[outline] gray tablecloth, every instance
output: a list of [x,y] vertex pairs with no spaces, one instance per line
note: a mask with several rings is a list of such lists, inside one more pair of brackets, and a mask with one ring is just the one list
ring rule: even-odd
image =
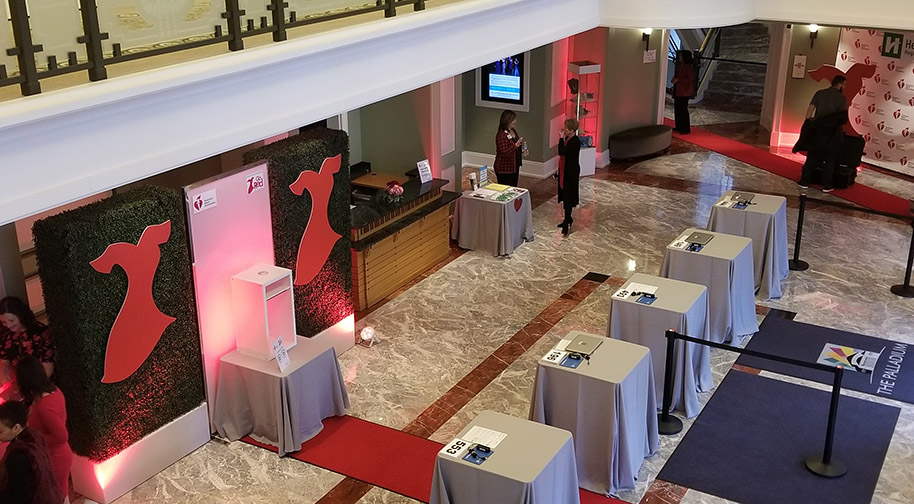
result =
[[780,298],[782,294],[780,281],[787,278],[789,272],[788,257],[786,210],[786,197],[756,194],[749,205],[744,209],[733,209],[730,203],[730,196],[736,191],[727,191],[712,207],[708,223],[708,229],[713,231],[752,238],[755,281],[756,290],[762,299]]
[[477,465],[439,453],[435,465],[429,504],[580,504],[573,440],[570,432],[492,411],[483,411],[459,433],[458,438],[464,435],[475,425],[508,434],[483,464]]
[[[568,430],[573,434],[579,483],[580,487],[598,493],[616,495],[620,489],[633,488],[644,458],[656,452],[659,446],[657,414],[651,356],[647,347],[626,342],[604,338],[603,342],[591,355],[590,360],[573,369],[543,360],[539,360],[529,416],[532,420]],[[581,332],[572,330],[565,339],[571,340]]]
[[[734,341],[734,336],[753,334],[759,330],[755,312],[754,279],[751,239],[693,228],[688,228],[666,248],[660,276],[706,286],[708,290],[709,304],[710,340],[719,343]],[[675,243],[682,241],[695,231],[705,232],[715,236],[697,253],[673,247]]]
[[299,344],[288,351],[291,362],[284,373],[280,373],[276,361],[266,361],[232,351],[221,358],[214,411],[214,422],[220,435],[234,441],[246,435],[278,447],[279,455],[300,450],[302,443],[318,434],[322,428],[322,419],[332,416],[344,415],[350,405],[335,351],[332,347],[318,353],[308,350],[305,345]]
[[532,216],[532,208],[529,190],[511,201],[503,202],[473,197],[471,191],[466,191],[457,201],[452,232],[452,238],[457,240],[460,247],[465,249],[489,251],[498,256],[511,254],[521,243],[534,240],[534,232]]
[[[632,292],[628,285],[635,283],[657,286],[656,299],[649,305],[636,302],[639,296],[627,296],[623,299],[611,298],[607,336],[645,346],[651,350],[657,406],[662,406],[667,341],[665,335],[666,330],[673,329],[679,333],[705,340],[710,340],[707,290],[706,286],[638,273],[632,276],[616,293]],[[674,347],[674,379],[671,409],[684,408],[688,417],[693,417],[699,413],[700,407],[698,393],[710,390],[713,386],[710,364],[710,347],[678,340]]]

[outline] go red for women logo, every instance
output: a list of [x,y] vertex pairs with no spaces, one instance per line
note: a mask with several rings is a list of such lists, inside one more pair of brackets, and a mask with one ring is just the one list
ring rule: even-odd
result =
[[152,284],[162,256],[158,246],[168,242],[172,225],[169,219],[163,223],[146,227],[137,244],[119,242],[110,244],[98,258],[89,263],[99,273],[109,274],[115,265],[121,266],[127,276],[128,284],[126,296],[109,334],[105,357],[103,383],[113,383],[121,381],[132,375],[146,360],[158,342],[167,327],[177,319],[160,312],[153,299]]

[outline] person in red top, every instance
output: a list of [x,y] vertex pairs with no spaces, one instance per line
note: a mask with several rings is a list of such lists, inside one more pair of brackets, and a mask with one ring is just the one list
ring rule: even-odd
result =
[[688,107],[689,101],[694,93],[694,76],[693,57],[691,52],[687,50],[678,50],[676,58],[674,76],[671,81],[674,85],[674,113],[675,125],[674,130],[681,134],[686,134],[690,133],[690,120]]
[[506,109],[501,115],[498,130],[495,137],[496,151],[494,169],[499,184],[517,187],[519,176],[519,170],[522,163],[522,153],[523,137],[519,136],[516,130],[517,117],[515,112]]
[[27,409],[20,401],[8,401],[0,405],[0,441],[9,443],[0,463],[0,501],[4,504],[60,504],[63,500],[52,473],[44,440],[40,434],[26,427]]
[[67,496],[69,492],[68,482],[73,459],[73,455],[68,443],[68,433],[66,425],[67,416],[64,396],[60,390],[52,384],[45,372],[41,362],[33,356],[24,356],[18,362],[15,369],[17,383],[25,403],[29,408],[27,425],[30,429],[41,434],[45,440],[53,474],[62,496]]
[[2,394],[7,397],[15,397],[18,392],[14,383],[9,383],[12,377],[12,367],[19,358],[25,355],[31,355],[39,359],[42,363],[48,376],[53,375],[53,362],[54,354],[47,326],[37,321],[34,314],[26,303],[16,297],[7,297],[0,300],[0,321],[3,326],[0,330],[0,381],[9,384]]

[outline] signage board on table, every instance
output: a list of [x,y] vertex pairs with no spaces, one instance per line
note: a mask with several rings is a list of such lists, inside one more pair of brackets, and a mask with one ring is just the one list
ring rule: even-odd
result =
[[272,343],[272,349],[278,365],[280,372],[284,372],[290,363],[289,357],[281,336]]
[[488,182],[488,165],[484,165],[479,168],[479,174],[478,181],[479,187],[484,187]]
[[432,175],[429,160],[425,158],[424,160],[417,162],[417,166],[421,183],[424,184],[432,181]]

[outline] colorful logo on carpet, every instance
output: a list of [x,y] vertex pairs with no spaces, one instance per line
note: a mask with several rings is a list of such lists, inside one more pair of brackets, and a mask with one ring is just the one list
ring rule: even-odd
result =
[[846,369],[866,374],[872,373],[882,352],[873,352],[835,344],[827,343],[820,354],[817,363],[832,366],[842,366]]

